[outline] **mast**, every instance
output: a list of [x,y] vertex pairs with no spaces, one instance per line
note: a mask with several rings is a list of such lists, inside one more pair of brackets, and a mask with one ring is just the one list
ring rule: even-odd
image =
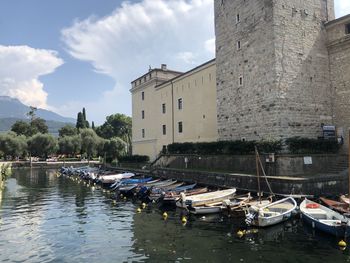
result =
[[255,147],[256,166],[257,179],[258,185],[258,193],[259,201],[261,204],[261,199],[260,184],[260,178],[259,169],[260,171],[259,166],[259,159],[258,161],[259,156],[258,151],[256,146]]
[[[348,136],[348,163],[349,161],[348,166],[348,197],[350,200],[350,130],[347,132],[349,133]],[[350,208],[350,201],[349,203],[349,210]]]

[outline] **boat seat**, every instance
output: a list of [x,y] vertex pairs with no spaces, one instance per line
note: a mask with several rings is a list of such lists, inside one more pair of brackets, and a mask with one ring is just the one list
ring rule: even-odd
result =
[[324,220],[327,219],[327,215],[326,211],[325,211],[321,209],[317,208],[307,209],[306,207],[305,212],[311,216],[316,219],[320,219]]

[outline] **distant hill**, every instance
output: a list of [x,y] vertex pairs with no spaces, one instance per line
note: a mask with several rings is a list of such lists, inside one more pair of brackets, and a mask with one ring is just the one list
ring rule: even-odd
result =
[[[28,119],[27,113],[29,112],[30,108],[22,103],[17,99],[6,96],[0,96],[0,119],[7,118]],[[77,121],[73,118],[64,117],[54,112],[39,108],[36,112],[36,116],[44,119],[47,121],[52,121],[70,123],[74,123]]]
[[[14,123],[19,120],[30,121],[26,114],[29,112],[30,108],[22,103],[17,99],[6,96],[0,96],[0,133],[3,132],[9,131]],[[64,117],[54,112],[42,109],[38,109],[36,112],[36,116],[46,120],[47,126],[48,124],[49,132],[55,135],[58,135],[58,130],[62,127],[68,124],[75,125],[76,120],[73,118]]]

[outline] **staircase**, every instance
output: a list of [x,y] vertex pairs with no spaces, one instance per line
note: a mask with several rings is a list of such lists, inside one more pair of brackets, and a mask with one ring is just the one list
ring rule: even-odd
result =
[[349,165],[348,160],[344,160],[346,159],[338,161],[336,164],[335,164],[329,167],[328,171],[326,172],[333,174],[338,174],[345,171],[346,170],[347,170]]

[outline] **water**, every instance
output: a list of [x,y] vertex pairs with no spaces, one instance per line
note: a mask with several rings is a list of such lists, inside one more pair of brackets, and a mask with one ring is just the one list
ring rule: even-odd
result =
[[135,212],[140,205],[139,201],[126,200],[114,204],[108,194],[63,177],[56,177],[55,171],[43,170],[15,170],[13,175],[7,180],[0,206],[0,262],[309,262],[350,262],[349,248],[342,252],[337,245],[339,238],[317,233],[297,219],[280,225],[261,230],[257,233],[248,235],[240,239],[234,234],[243,225],[241,221],[219,216],[195,217],[191,216],[185,226],[181,223],[181,210],[168,211],[169,217],[165,222],[162,218],[163,210],[152,203],[140,213]]

